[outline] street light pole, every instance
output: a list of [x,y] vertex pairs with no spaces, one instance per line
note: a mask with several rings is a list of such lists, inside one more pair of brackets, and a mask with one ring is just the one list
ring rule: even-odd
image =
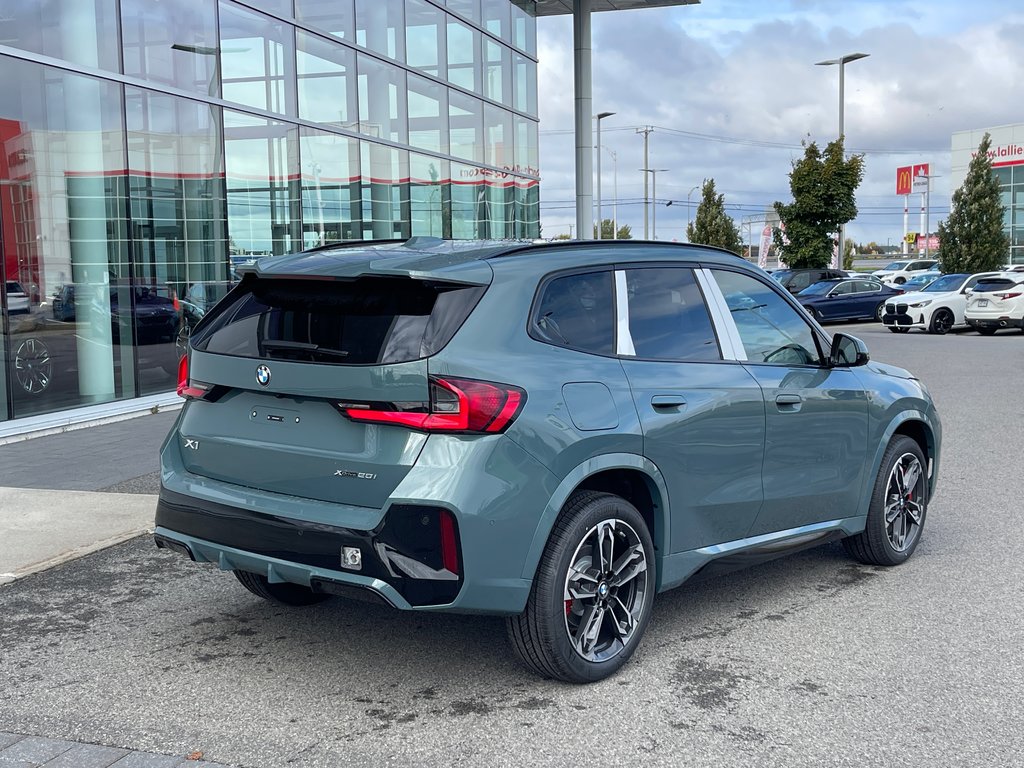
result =
[[614,112],[601,112],[596,115],[596,192],[597,224],[596,239],[603,239],[602,227],[603,223],[602,201],[601,192],[602,188],[601,163],[601,120],[615,114]]
[[651,189],[653,204],[651,211],[651,239],[657,240],[656,229],[656,213],[657,207],[656,184],[656,173],[666,171],[669,169],[655,169],[645,168],[641,170],[651,174],[652,185]]
[[693,191],[697,190],[700,185],[694,185],[689,191],[687,195],[687,227],[686,234],[687,242],[690,242],[690,237],[689,232],[691,220],[691,204],[690,199]]
[[[843,158],[845,161],[844,105],[844,79],[845,65],[850,62],[865,58],[871,55],[864,53],[850,53],[835,59],[816,62],[817,66],[839,65],[839,137],[843,142]],[[838,234],[838,252],[839,262],[841,267],[844,253],[845,239],[845,224],[840,224]]]
[[605,146],[605,150],[610,153],[613,161],[613,215],[612,219],[613,223],[613,239],[617,239],[617,233],[618,229],[617,224],[617,152]]

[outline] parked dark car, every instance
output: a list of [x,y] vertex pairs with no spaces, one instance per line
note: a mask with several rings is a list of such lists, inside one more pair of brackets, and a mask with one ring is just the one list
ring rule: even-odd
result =
[[651,617],[654,595],[692,577],[841,539],[854,559],[882,567],[903,563],[920,540],[940,462],[941,428],[928,392],[908,371],[871,362],[864,343],[842,333],[827,336],[780,285],[734,254],[703,246],[607,241],[550,244],[453,242],[417,237],[407,243],[368,244],[266,259],[244,271],[240,284],[195,327],[179,367],[179,392],[187,401],[162,447],[156,545],[230,572],[255,596],[281,603],[304,606],[337,595],[363,598],[404,610],[506,615],[512,648],[527,667],[546,677],[589,683],[613,674],[634,652]]
[[800,269],[781,269],[772,273],[772,277],[784,286],[791,294],[797,294],[811,285],[823,280],[848,277],[845,271],[828,268],[802,268]]
[[[181,323],[181,309],[174,290],[165,286],[152,286],[136,285],[131,288],[134,293],[132,307],[127,311],[131,313],[138,344],[151,344],[175,340]],[[66,322],[76,321],[75,286],[70,284],[60,287],[52,299],[52,312],[54,319]],[[110,313],[114,339],[118,341],[120,334],[122,309],[120,305],[120,298],[126,286],[110,285]]]
[[904,291],[884,285],[875,280],[854,278],[823,280],[805,289],[797,295],[797,299],[818,321],[832,321],[862,319],[872,319],[881,320],[886,300]]

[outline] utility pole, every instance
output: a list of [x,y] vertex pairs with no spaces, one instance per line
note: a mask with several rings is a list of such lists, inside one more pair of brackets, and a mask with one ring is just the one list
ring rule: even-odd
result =
[[641,170],[644,178],[644,240],[649,239],[648,211],[649,207],[648,182],[648,174],[651,170],[649,167],[649,134],[654,130],[652,126],[646,126],[642,129],[636,129],[636,134],[643,134],[644,146],[644,166]]

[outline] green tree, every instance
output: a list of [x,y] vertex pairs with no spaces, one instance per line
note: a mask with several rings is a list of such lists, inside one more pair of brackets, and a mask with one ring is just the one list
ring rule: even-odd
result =
[[854,255],[858,250],[854,241],[845,238],[844,243],[844,252],[842,260],[842,269],[849,271],[853,269]]
[[[612,219],[604,218],[601,223],[601,239],[613,239],[613,233],[614,223]],[[618,228],[617,235],[617,239],[624,240],[631,239],[631,228],[627,223]],[[594,237],[597,238],[597,226],[595,223],[594,228]]]
[[970,273],[995,270],[1008,260],[1009,242],[1003,228],[1005,207],[1001,204],[999,182],[992,170],[991,160],[988,155],[991,143],[990,134],[986,133],[969,165],[967,175],[961,187],[953,193],[950,217],[938,224],[940,266],[944,272],[959,272]]
[[704,179],[701,200],[697,208],[694,219],[687,227],[688,242],[716,246],[740,254],[743,247],[739,232],[732,218],[726,214],[724,206],[724,194],[716,194],[714,179]]
[[823,267],[829,264],[832,258],[835,234],[841,225],[851,221],[857,214],[855,191],[863,178],[864,168],[863,154],[844,159],[843,140],[840,138],[828,144],[823,153],[815,142],[805,143],[804,158],[795,161],[789,177],[793,203],[774,202],[774,207],[785,227],[786,243],[778,229],[774,234],[774,241],[787,265],[794,268]]

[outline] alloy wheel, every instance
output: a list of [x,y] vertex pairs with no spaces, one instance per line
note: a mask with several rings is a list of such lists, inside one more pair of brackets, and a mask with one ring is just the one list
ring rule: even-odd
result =
[[49,385],[52,373],[52,364],[48,348],[41,340],[34,338],[27,338],[16,348],[14,364],[16,379],[22,390],[30,394],[38,394],[44,391]]
[[636,531],[627,523],[617,518],[602,521],[588,531],[577,548],[570,562],[564,590],[565,628],[572,647],[579,656],[590,662],[603,662],[615,657],[628,645],[641,623],[649,584],[647,559],[643,544]]
[[925,479],[922,466],[918,458],[911,453],[905,453],[894,464],[888,480],[885,499],[885,515],[886,533],[890,544],[896,552],[903,552],[914,546],[924,519],[924,487]]

